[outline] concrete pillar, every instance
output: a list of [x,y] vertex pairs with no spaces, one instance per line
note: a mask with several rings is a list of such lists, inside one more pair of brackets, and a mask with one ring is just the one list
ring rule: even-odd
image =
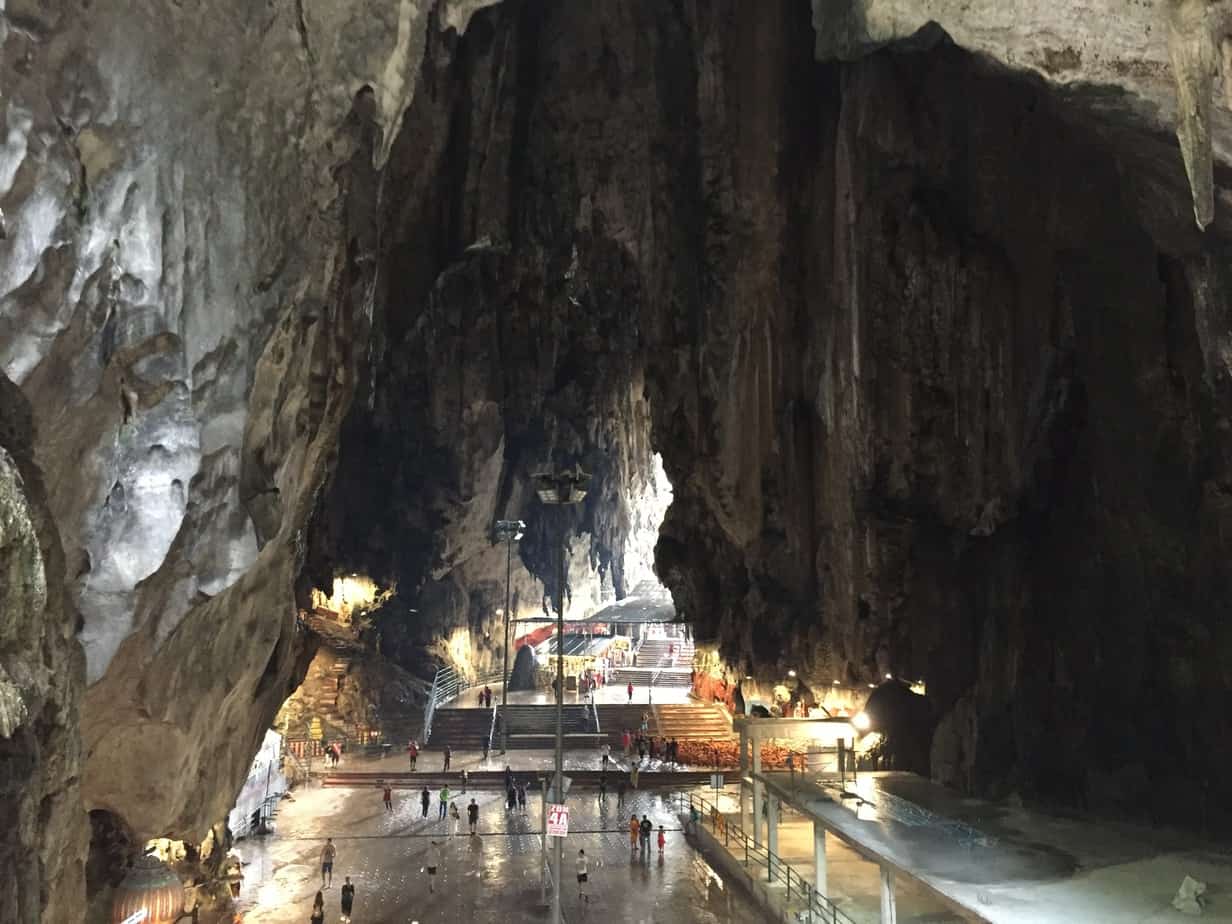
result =
[[754,734],[751,738],[752,753],[751,758],[751,771],[754,777],[752,790],[753,800],[752,810],[753,820],[752,830],[754,843],[759,846],[763,843],[762,834],[762,812],[764,792],[764,786],[758,777],[761,772],[761,764],[760,741]]
[[772,854],[779,855],[779,826],[781,815],[781,802],[776,796],[769,796],[769,809],[767,821],[767,847]]
[[894,873],[892,869],[882,866],[880,872],[881,924],[896,924],[896,903],[894,877]]
[[747,833],[749,829],[749,787],[745,780],[749,772],[748,741],[748,734],[747,729],[742,727],[740,731],[740,757],[739,761],[740,773],[740,827]]
[[823,896],[828,896],[826,845],[826,829],[819,821],[813,821],[814,859],[815,874],[814,883],[816,891]]

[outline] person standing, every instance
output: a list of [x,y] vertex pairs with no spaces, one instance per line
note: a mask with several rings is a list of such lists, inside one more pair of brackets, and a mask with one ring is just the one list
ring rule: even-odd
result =
[[601,768],[604,773],[608,768],[610,760],[608,753],[605,750],[601,758]]
[[421,793],[422,817],[426,818],[428,815],[430,803],[430,794],[428,789],[425,785]]
[[631,766],[629,777],[633,789],[638,789],[639,768],[640,764]]
[[468,814],[469,832],[472,836],[477,833],[477,824],[479,813],[479,808],[474,798],[472,798],[467,809]]
[[467,769],[463,768],[460,773],[461,783],[461,790],[464,795],[467,791],[467,787],[469,779],[469,774]]
[[626,728],[623,730],[621,738],[624,756],[628,757],[631,752],[632,736],[630,730]]
[[426,868],[429,881],[429,892],[434,894],[437,871],[442,863],[442,854],[440,846],[437,841],[431,841],[428,853],[428,864]]
[[443,752],[443,772],[447,772],[450,770],[451,754],[450,746],[446,745]]
[[617,807],[623,807],[625,798],[626,788],[625,780],[623,774],[619,774],[617,780]]
[[355,888],[348,875],[345,879],[344,885],[341,890],[341,918],[343,922],[349,922],[351,917],[353,907]]
[[642,852],[648,854],[649,850],[651,834],[653,830],[653,824],[649,821],[648,816],[644,814],[640,823],[640,844]]
[[417,763],[418,749],[417,742],[413,739],[408,743],[407,750],[410,770],[415,772]]
[[324,924],[324,899],[321,891],[318,891],[314,899],[310,920],[310,924]]
[[632,702],[634,691],[634,684],[630,681],[627,686],[627,700],[630,705]]
[[586,902],[590,901],[587,892],[588,875],[587,860],[585,854],[584,849],[580,849],[578,854],[577,863],[577,876],[579,900]]
[[332,842],[332,838],[327,838],[326,843],[322,849],[320,857],[321,867],[322,889],[332,887],[332,871],[336,853],[336,848]]
[[606,775],[604,771],[599,778],[599,786],[598,797],[600,804],[605,803],[607,794]]
[[439,813],[438,820],[444,820],[446,817],[448,806],[450,799],[450,793],[447,784],[441,787],[439,794]]
[[525,815],[527,812],[527,784],[524,780],[518,782],[516,795],[518,808],[521,814]]
[[658,853],[661,858],[663,857],[666,843],[665,830],[665,826],[661,825],[659,827],[657,838]]
[[629,824],[629,836],[631,852],[636,852],[638,846],[638,842],[640,834],[640,825],[636,815],[632,813]]
[[383,802],[385,810],[391,812],[393,811],[392,802],[392,789],[389,782],[383,782]]
[[451,839],[456,837],[458,828],[460,821],[460,814],[456,802],[452,802],[449,807],[450,835]]

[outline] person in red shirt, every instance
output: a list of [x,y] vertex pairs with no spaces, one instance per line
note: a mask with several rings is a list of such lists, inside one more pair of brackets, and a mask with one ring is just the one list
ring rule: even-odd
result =
[[634,692],[634,687],[632,682],[628,682],[627,688],[628,702],[631,704]]
[[393,812],[392,803],[392,791],[391,786],[387,781],[383,785],[383,801],[385,810]]

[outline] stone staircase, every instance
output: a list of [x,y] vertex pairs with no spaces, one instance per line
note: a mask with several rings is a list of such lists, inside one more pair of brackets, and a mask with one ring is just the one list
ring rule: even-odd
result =
[[[551,748],[555,747],[556,713],[555,706],[523,705],[510,705],[501,710],[508,725],[508,744],[510,748]],[[602,738],[594,733],[589,707],[583,705],[565,705],[563,709],[563,731],[566,747],[597,747]]]
[[669,665],[669,648],[675,647],[676,651],[676,667],[691,669],[694,652],[693,641],[674,638],[650,638],[643,641],[638,653],[638,667],[653,667],[658,666],[665,667]]
[[492,712],[485,708],[438,708],[434,714],[430,741],[425,747],[432,750],[443,750],[446,745],[455,750],[481,751],[490,731]]
[[639,728],[643,711],[651,712],[650,733],[659,737],[705,740],[729,740],[734,735],[726,716],[718,706],[699,703],[648,705],[643,704],[623,705],[598,705],[598,712],[604,741],[618,748],[622,731],[627,728],[635,731]]
[[690,687],[692,680],[691,668],[687,667],[671,669],[667,668],[635,668],[624,667],[614,669],[611,674],[610,685],[624,686],[631,682],[637,687],[645,687],[653,683],[655,687]]

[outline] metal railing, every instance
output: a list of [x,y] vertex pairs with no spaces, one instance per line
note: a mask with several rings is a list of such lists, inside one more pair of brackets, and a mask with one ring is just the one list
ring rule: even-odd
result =
[[796,915],[796,919],[807,924],[855,924],[855,922],[784,860],[753,840],[738,823],[730,821],[715,804],[695,793],[678,793],[681,807],[698,813],[698,824],[709,827],[712,834],[734,858],[742,863],[751,872],[764,870],[764,879],[771,884],[780,883],[786,887],[786,901],[789,906],[794,902],[804,907]]
[[597,711],[597,705],[593,690],[588,694],[589,698],[589,704],[591,708],[591,714],[593,721],[595,735],[601,734],[599,715]]
[[446,667],[438,670],[433,680],[425,706],[422,743],[426,744],[430,739],[433,720],[437,709],[442,705],[455,699],[469,689],[501,682],[503,677],[500,671],[492,672],[469,679],[457,673],[453,668]]
[[491,711],[491,717],[487,740],[487,750],[490,752],[495,745],[495,738],[497,723],[497,716],[500,705],[499,701],[494,701]]

